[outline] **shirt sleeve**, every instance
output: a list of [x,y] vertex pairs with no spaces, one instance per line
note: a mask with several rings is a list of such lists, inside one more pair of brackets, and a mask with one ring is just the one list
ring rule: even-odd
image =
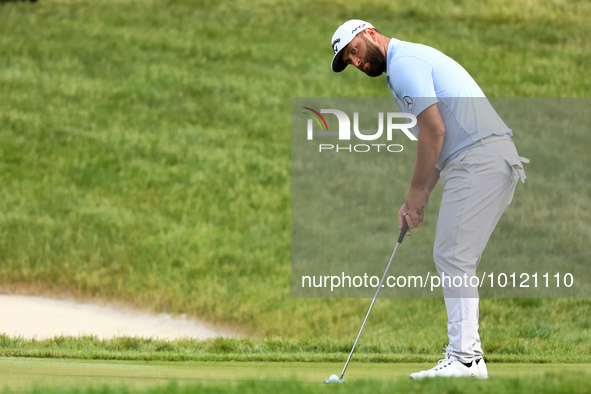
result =
[[403,106],[400,110],[407,111],[417,116],[428,107],[438,102],[435,92],[433,77],[433,68],[429,63],[421,59],[410,56],[405,56],[396,59],[390,64],[391,76],[389,79],[390,88],[394,96],[399,98]]

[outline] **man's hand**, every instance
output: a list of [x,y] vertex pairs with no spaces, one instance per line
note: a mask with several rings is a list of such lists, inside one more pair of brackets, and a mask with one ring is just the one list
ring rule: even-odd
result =
[[[398,230],[402,230],[403,224],[404,226],[404,221],[406,220],[407,210],[406,204],[403,204],[399,210],[397,215],[398,219],[398,223],[399,225]],[[406,236],[410,236],[410,229],[406,231]]]
[[424,218],[424,208],[428,205],[430,190],[427,188],[420,189],[411,187],[406,194],[405,202],[403,206],[404,212],[399,212],[399,216],[402,215],[403,219],[402,221],[399,220],[399,224],[404,222],[405,218],[410,229],[417,228]]

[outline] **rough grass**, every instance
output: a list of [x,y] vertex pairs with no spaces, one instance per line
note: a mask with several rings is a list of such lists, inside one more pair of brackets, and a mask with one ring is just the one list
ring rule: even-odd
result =
[[[0,357],[25,357],[104,360],[183,361],[264,361],[341,362],[346,359],[351,349],[353,339],[337,339],[329,337],[290,339],[271,337],[260,339],[216,338],[204,340],[180,339],[171,341],[154,338],[141,338],[119,337],[102,340],[92,336],[75,338],[62,336],[43,340],[31,340],[0,335]],[[531,327],[509,327],[488,337],[487,360],[506,363],[589,363],[590,347],[585,335],[572,336],[558,340],[556,333],[560,333],[558,325],[554,327],[554,331],[535,322]],[[383,338],[379,340],[362,340],[356,348],[355,359],[359,361],[382,362],[434,362],[443,356],[430,347],[431,342],[420,336],[412,342]],[[518,332],[517,336],[509,341],[505,332]]]

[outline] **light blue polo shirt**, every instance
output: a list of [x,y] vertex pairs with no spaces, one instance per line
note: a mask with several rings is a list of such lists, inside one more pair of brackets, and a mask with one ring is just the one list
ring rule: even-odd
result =
[[[424,45],[402,41],[392,38],[388,45],[387,56],[387,81],[396,102],[401,112],[409,112],[416,116],[431,105],[436,103],[445,127],[445,133],[443,145],[436,167],[440,170],[466,148],[478,141],[492,135],[512,135],[512,131],[505,124],[491,105],[478,85],[466,70],[454,60],[434,48]],[[418,125],[411,129],[415,137],[419,135]]]

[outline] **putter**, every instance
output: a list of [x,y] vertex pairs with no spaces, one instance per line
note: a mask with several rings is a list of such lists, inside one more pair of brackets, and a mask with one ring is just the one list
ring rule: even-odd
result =
[[338,375],[332,375],[327,379],[324,380],[325,383],[344,383],[345,381],[343,378],[349,363],[351,359],[355,349],[366,323],[377,298],[381,289],[390,267],[397,250],[400,244],[401,244],[408,229],[408,225],[405,219],[403,227],[398,238],[398,240],[377,289],[361,327],[350,353],[347,359],[339,379]]

